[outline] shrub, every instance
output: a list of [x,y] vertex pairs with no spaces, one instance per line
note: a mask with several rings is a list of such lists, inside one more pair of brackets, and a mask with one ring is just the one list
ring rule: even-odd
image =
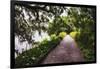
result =
[[53,33],[50,37],[50,40],[45,39],[38,44],[38,47],[33,48],[29,50],[25,51],[21,54],[15,59],[15,66],[17,67],[21,67],[33,65],[39,63],[39,61],[40,61],[42,57],[44,57],[46,53],[48,53],[49,50],[54,47],[58,45],[60,41],[60,38],[54,34]]
[[63,38],[62,39],[68,34],[65,32],[60,32],[59,35],[59,37]]

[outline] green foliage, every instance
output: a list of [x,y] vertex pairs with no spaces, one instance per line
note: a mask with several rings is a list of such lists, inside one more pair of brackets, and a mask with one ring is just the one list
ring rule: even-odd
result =
[[15,34],[16,36],[20,36],[21,38],[20,39],[21,41],[25,41],[25,40],[29,42],[30,43],[34,42],[32,40],[32,35],[34,35],[34,31],[37,31],[35,30],[39,31],[40,36],[41,35],[41,31],[47,31],[47,26],[46,26],[49,22],[49,20],[53,17],[57,17],[63,13],[64,9],[64,7],[60,6],[55,6],[41,5],[33,4],[34,6],[29,5],[31,4],[21,4],[23,5],[18,4],[16,5],[15,3],[15,18],[14,16],[15,20]]
[[38,47],[33,48],[29,50],[25,51],[21,54],[15,59],[15,66],[18,67],[22,67],[27,66],[34,65],[38,63],[39,63],[40,59],[46,55],[50,49],[58,45],[61,40],[59,37],[54,34],[52,36],[51,34],[50,40],[44,39],[40,44],[39,42]]
[[49,23],[48,33],[51,35],[52,34],[56,34],[57,36],[60,32],[64,32],[71,33],[69,32],[73,30],[73,29],[71,25],[72,24],[67,21],[68,20],[69,20],[67,16],[63,16],[61,17],[56,17],[53,21]]
[[41,52],[40,48],[36,48],[38,47],[34,48],[33,48],[29,50],[24,52],[18,56],[15,60],[15,66],[17,67],[21,67],[28,66],[34,64],[38,57],[40,56]]
[[[15,13],[16,11],[15,18],[15,35],[16,35],[22,38],[19,39],[26,40],[29,42],[33,42],[34,45],[34,41],[32,41],[32,35],[34,35],[34,31],[38,30],[40,35],[41,31],[45,31],[49,34],[50,38],[50,40],[45,39],[41,42],[37,44],[39,46],[34,48],[33,48],[29,50],[25,51],[16,58],[15,65],[17,67],[23,67],[25,66],[37,64],[42,57],[53,47],[58,45],[61,40],[61,38],[63,38],[68,34],[70,34],[71,37],[75,38],[76,41],[82,52],[85,59],[85,60],[90,61],[94,61],[95,57],[95,49],[94,51],[95,45],[95,10],[94,8],[76,7],[69,7],[71,8],[67,9],[67,12],[65,8],[67,7],[54,6],[50,6],[44,5],[43,6],[37,5],[33,6],[29,5],[28,6],[32,7],[30,8],[26,6],[22,6],[18,5],[19,6],[15,6]],[[25,14],[23,12],[24,9],[29,17],[28,19],[25,19]],[[60,16],[64,11],[68,14],[64,16]],[[48,25],[48,27],[44,26],[47,25]],[[32,16],[34,17],[36,18],[32,18]],[[51,19],[52,21],[48,20]],[[40,13],[41,11],[41,15]],[[53,20],[52,18],[53,16]]]
[[94,50],[95,46],[94,43],[95,45],[95,34],[92,32],[81,32],[79,37],[77,37],[77,42],[81,49],[84,55],[84,58],[88,61],[94,61],[95,59],[94,54],[95,56],[95,48]]
[[56,34],[53,34],[49,37],[51,37],[51,40],[57,39],[57,38]]
[[95,53],[94,54],[95,50],[94,49],[95,45],[94,47],[95,41],[95,15],[94,11],[95,12],[93,9],[95,8],[90,9],[92,8],[86,8],[82,7],[84,8],[77,7],[79,8],[75,7],[71,7],[68,11],[68,15],[66,16],[62,16],[54,19],[52,23],[50,23],[49,29],[49,33],[52,34],[52,33],[59,34],[59,33],[65,31],[63,32],[68,32],[68,35],[70,32],[70,36],[74,38],[77,42],[79,46],[80,47],[82,52],[83,52],[84,58],[88,61],[94,60],[95,58],[94,59]]
[[70,33],[70,36],[75,39],[77,35],[78,37],[80,34],[80,32],[74,31]]
[[95,52],[94,54],[95,50],[94,47],[95,49],[95,44],[94,46],[95,42],[95,22],[93,20],[95,20],[95,18],[93,19],[93,16],[95,16],[94,12],[93,14],[88,13],[91,11],[92,13],[92,9],[88,8],[81,8],[80,11],[81,11],[80,16],[80,21],[79,19],[80,23],[80,28],[79,26],[80,30],[80,34],[77,38],[77,41],[80,47],[83,52],[84,56],[87,61],[94,61],[95,57],[94,58],[95,54]]
[[65,32],[60,32],[59,35],[59,37],[63,38],[62,39],[68,34]]

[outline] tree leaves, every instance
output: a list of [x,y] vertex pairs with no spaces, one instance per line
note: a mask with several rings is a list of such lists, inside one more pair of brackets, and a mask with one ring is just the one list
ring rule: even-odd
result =
[[[30,4],[16,4],[15,7],[15,24],[16,28],[15,26],[15,32],[16,36],[21,36],[22,38],[21,37],[22,42],[23,40],[27,40],[30,44],[32,40],[32,38],[31,38],[33,34],[32,33],[36,30],[38,30],[40,35],[41,35],[41,30],[46,31],[47,29],[47,27],[45,26],[49,21],[50,19],[51,18],[55,16],[57,17],[58,16],[62,13],[63,13],[63,7],[59,6],[52,6],[42,5],[32,4],[34,5]],[[42,25],[43,23],[44,25]]]
[[[80,7],[74,7],[58,6],[45,5],[31,4],[16,4],[15,7],[15,36],[19,36],[20,37],[20,41],[28,41],[29,43],[33,43],[35,41],[32,39],[32,35],[33,37],[36,30],[37,30],[41,36],[41,31],[47,32],[50,35],[54,34],[56,35],[55,37],[59,35],[60,32],[67,32],[67,34],[71,33],[72,37],[75,37],[80,47],[81,45],[82,47],[82,51],[87,48],[87,49],[92,50],[93,50],[94,43],[95,37],[94,39],[95,33],[95,10],[94,8]],[[54,42],[55,44],[57,40],[54,40],[50,43],[52,44]],[[76,35],[78,34],[74,32],[79,32],[79,35]],[[91,53],[90,51],[87,53]],[[86,55],[86,51],[84,54]],[[94,57],[93,53],[92,54]],[[89,58],[92,59],[94,58]],[[46,42],[45,40],[44,42]],[[38,49],[37,51],[39,51]]]

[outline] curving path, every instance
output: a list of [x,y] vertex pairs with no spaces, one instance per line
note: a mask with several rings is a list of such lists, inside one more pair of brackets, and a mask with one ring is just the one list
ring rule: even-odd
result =
[[67,63],[76,62],[80,62],[84,61],[84,59],[81,53],[81,52],[73,38],[69,35],[66,35],[64,38],[57,47],[50,52],[41,64],[47,64],[60,63]]

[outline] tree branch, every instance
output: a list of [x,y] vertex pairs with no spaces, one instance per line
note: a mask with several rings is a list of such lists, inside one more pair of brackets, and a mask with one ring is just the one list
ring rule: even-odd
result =
[[38,6],[33,6],[26,4],[16,4],[22,6],[23,6],[28,9],[35,10],[37,9],[48,12],[49,14],[49,12],[53,14],[55,14],[53,11],[49,10],[46,9],[46,8]]

